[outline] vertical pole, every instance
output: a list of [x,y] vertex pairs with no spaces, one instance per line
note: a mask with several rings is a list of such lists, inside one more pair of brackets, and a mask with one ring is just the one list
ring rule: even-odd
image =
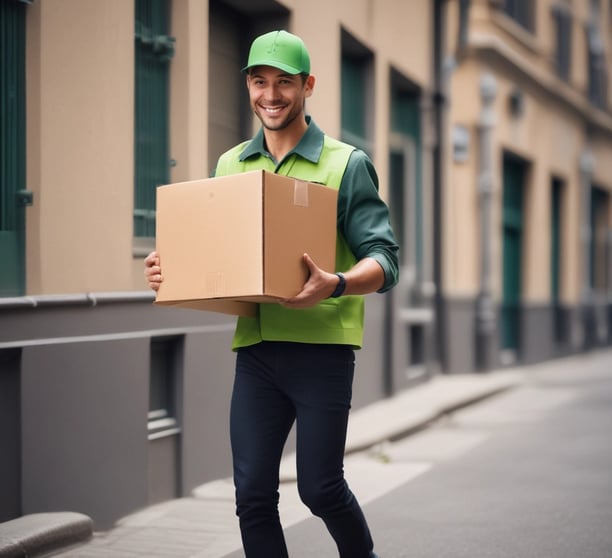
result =
[[433,103],[434,116],[433,143],[432,193],[433,201],[432,226],[433,230],[433,261],[432,278],[435,285],[434,300],[434,306],[435,318],[433,335],[436,355],[440,368],[448,370],[451,366],[448,361],[447,334],[445,319],[446,310],[444,301],[443,284],[443,201],[445,182],[445,159],[446,153],[448,96],[449,92],[447,71],[445,67],[446,48],[447,14],[446,0],[435,0],[434,5],[432,55],[433,53],[433,82],[434,86]]
[[495,365],[495,347],[496,319],[492,293],[492,256],[491,252],[492,242],[491,214],[492,208],[492,197],[494,185],[492,169],[492,131],[495,121],[495,115],[493,106],[497,90],[497,84],[493,75],[488,73],[481,76],[480,87],[480,94],[482,102],[482,108],[479,125],[480,154],[478,187],[480,234],[480,270],[479,291],[476,302],[476,365],[478,369],[484,371],[491,370]]

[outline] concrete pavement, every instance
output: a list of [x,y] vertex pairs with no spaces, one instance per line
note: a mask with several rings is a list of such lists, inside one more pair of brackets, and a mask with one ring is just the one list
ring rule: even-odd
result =
[[[448,413],[492,395],[519,385],[528,370],[521,368],[482,374],[439,376],[424,384],[352,412],[349,427],[345,468],[346,476],[353,491],[364,505],[390,492],[428,470],[429,465],[425,463],[412,463],[399,466],[388,462],[385,457],[385,445],[388,440],[399,438],[424,427]],[[192,496],[166,502],[143,509],[120,520],[111,531],[95,534],[89,542],[53,555],[64,558],[134,558],[146,556],[150,558],[220,558],[241,548],[237,519],[234,514],[233,485],[230,477],[207,483],[194,490]],[[282,479],[280,512],[283,525],[286,529],[311,516],[299,499],[295,481],[294,455],[288,455],[280,466]]]
[[[612,445],[610,441],[612,422],[612,350],[587,353],[579,357],[548,362],[529,369],[518,387],[451,413],[427,428],[386,445],[383,456],[395,470],[420,464],[431,467],[425,472],[363,506],[374,538],[376,552],[383,558],[612,558]],[[310,518],[286,529],[285,534],[291,558],[329,558],[337,556],[334,543],[319,518]],[[242,551],[237,551],[223,558],[243,558]],[[385,465],[380,463],[378,475],[384,475]]]

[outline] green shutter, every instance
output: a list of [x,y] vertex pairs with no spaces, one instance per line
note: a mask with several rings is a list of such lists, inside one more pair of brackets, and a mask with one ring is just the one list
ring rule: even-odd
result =
[[503,166],[503,296],[501,310],[501,348],[506,349],[517,349],[519,345],[521,292],[523,221],[523,190],[524,164],[516,159],[505,156]]
[[0,211],[0,296],[17,296],[25,293],[25,212],[24,207],[29,200],[24,196],[25,192],[25,16],[26,4],[13,0],[2,0],[0,4],[0,123]]
[[139,237],[153,237],[155,233],[155,198],[156,186],[169,183],[169,150],[168,129],[169,107],[169,62],[174,52],[174,39],[168,36],[169,7],[167,0],[136,0],[135,51],[135,181],[134,236]]

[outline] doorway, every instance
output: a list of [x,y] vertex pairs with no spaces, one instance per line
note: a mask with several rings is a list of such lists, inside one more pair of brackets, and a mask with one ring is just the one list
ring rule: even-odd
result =
[[524,161],[506,153],[503,162],[503,214],[502,218],[503,236],[503,280],[500,323],[500,345],[503,361],[514,361],[517,357],[520,348],[522,281],[523,242],[524,230],[524,212],[523,208],[524,192],[524,184],[527,166]]

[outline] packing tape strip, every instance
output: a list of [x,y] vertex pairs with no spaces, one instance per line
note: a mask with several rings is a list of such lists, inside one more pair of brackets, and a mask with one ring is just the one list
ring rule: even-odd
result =
[[309,191],[307,182],[295,179],[294,184],[294,205],[298,206],[307,207],[309,206]]

